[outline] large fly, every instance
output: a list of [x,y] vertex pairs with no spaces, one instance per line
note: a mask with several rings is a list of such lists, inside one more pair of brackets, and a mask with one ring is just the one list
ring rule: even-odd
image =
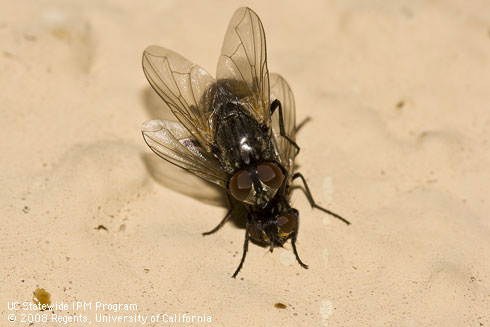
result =
[[[198,161],[207,166],[211,155],[216,161],[212,166],[212,175],[207,168],[205,174],[191,161],[182,162],[182,167],[221,186],[226,187],[229,194],[239,201],[251,205],[263,207],[271,200],[284,180],[285,171],[280,162],[280,157],[271,132],[271,109],[269,89],[269,74],[267,66],[265,36],[261,21],[250,8],[240,8],[234,14],[227,30],[217,68],[216,79],[203,69],[172,51],[158,46],[150,46],[143,53],[143,69],[148,80],[153,88],[167,104],[180,123],[170,128],[167,122],[151,121],[143,125],[143,134],[148,144],[158,155],[177,164],[178,157],[182,155],[173,144],[169,145],[165,142],[177,128],[183,129],[177,134],[187,133],[186,138],[192,140],[194,154],[199,157]],[[160,136],[165,138],[164,142],[159,141]]]
[[194,64],[173,51],[157,46],[149,46],[143,53],[143,69],[150,84],[170,108],[179,122],[151,120],[143,124],[142,132],[147,145],[160,157],[210,182],[226,188],[230,205],[229,211],[217,227],[203,235],[217,231],[229,218],[237,205],[246,207],[248,211],[246,234],[243,256],[239,266],[233,275],[235,277],[243,265],[250,235],[273,246],[283,244],[290,236],[298,263],[305,267],[297,254],[295,243],[298,226],[298,212],[289,206],[290,184],[295,177],[302,177],[311,205],[349,223],[345,219],[315,204],[302,174],[293,174],[294,157],[300,149],[295,142],[295,116],[293,94],[284,79],[276,74],[269,75],[267,66],[265,36],[261,21],[250,8],[240,8],[235,13],[230,22],[224,41],[215,79],[201,67]]

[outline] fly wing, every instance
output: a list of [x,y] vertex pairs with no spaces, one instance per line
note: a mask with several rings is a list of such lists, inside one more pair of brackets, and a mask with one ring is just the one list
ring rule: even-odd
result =
[[243,7],[237,10],[233,16],[230,22],[225,36],[217,69],[217,82],[221,89],[224,89],[237,97],[239,101],[255,120],[270,127],[269,100],[269,76],[266,58],[266,43],[264,30],[261,22],[256,13],[249,8]]
[[210,153],[206,152],[200,144],[186,128],[181,124],[177,122],[154,120],[146,121],[142,126],[142,133],[145,141],[152,151],[162,158],[177,166],[183,168],[197,176],[225,188],[227,180],[227,174],[221,168],[216,158]]
[[148,172],[155,181],[169,189],[191,197],[205,203],[223,207],[227,207],[228,202],[227,201],[226,191],[222,188],[210,182],[191,173],[190,172],[156,156],[152,153],[145,153],[142,157]]
[[[283,77],[278,74],[272,73],[270,75],[271,91],[271,102],[277,99],[281,102],[285,135],[289,137],[291,140],[295,141],[296,132],[295,123],[295,103],[292,91],[289,85]],[[280,135],[280,128],[279,109],[276,109],[272,117],[272,128],[277,144],[281,160],[283,165],[291,176],[294,169],[294,159],[296,150],[292,143],[284,137]]]
[[213,141],[213,137],[209,122],[209,117],[211,113],[210,107],[208,104],[214,91],[215,79],[201,67],[192,63],[178,54],[170,50],[157,46],[151,46],[145,49],[142,60],[143,70],[148,80],[152,87],[160,96],[170,108],[173,113],[179,121],[206,150],[210,151],[210,145]]

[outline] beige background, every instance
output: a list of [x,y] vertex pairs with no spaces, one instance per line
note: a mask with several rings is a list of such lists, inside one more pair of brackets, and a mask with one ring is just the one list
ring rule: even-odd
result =
[[[142,314],[167,313],[208,314],[216,326],[490,326],[490,170],[490,3],[486,0],[458,1],[221,1],[4,1],[0,1],[0,168],[2,321],[6,325],[7,301],[30,301],[37,286],[51,293],[53,302],[91,301],[137,303]],[[297,160],[318,202],[352,220],[350,228],[310,207],[299,190],[294,196],[294,205],[302,212],[298,249],[309,270],[295,264],[290,244],[273,252],[252,244],[244,267],[236,280],[230,278],[240,259],[244,230],[231,222],[215,235],[204,239],[200,233],[215,226],[227,210],[179,193],[154,181],[142,159],[149,152],[140,134],[140,123],[160,115],[141,68],[141,54],[146,45],[157,44],[170,48],[214,73],[225,29],[236,7],[250,5],[262,18],[268,41],[269,69],[285,76],[295,92],[298,119],[313,118],[297,136],[303,150]],[[273,307],[276,302],[287,304],[286,310]],[[103,224],[109,231],[96,229]]]

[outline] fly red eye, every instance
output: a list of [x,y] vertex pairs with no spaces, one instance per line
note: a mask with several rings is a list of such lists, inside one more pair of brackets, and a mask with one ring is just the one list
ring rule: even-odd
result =
[[251,238],[257,241],[261,241],[263,240],[259,237],[258,233],[260,233],[260,232],[257,227],[257,231],[253,224],[251,224],[249,228],[249,233]]
[[270,239],[266,236],[259,220],[259,223],[256,225],[251,224],[249,228],[249,233],[250,237],[256,241],[263,243],[269,244],[270,243]]
[[276,223],[279,228],[281,232],[289,234],[290,233],[295,229],[296,225],[296,219],[293,215],[286,213],[280,215],[275,218],[276,219]]
[[281,185],[284,178],[283,174],[280,168],[275,164],[268,162],[258,164],[257,169],[258,175],[261,181],[268,186],[277,190]]
[[251,190],[252,186],[252,182],[251,178],[249,174],[246,170],[241,170],[236,172],[231,179],[229,184],[229,188],[231,193],[237,200],[242,201],[246,200]]

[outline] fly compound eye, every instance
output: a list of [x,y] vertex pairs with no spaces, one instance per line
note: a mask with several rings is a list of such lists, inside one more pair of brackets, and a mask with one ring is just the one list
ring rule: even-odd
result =
[[254,226],[252,223],[249,228],[249,233],[250,237],[256,241],[263,243],[269,244],[270,242],[270,240],[265,233],[262,227],[260,221],[258,224]]
[[280,232],[288,235],[289,234],[295,229],[296,225],[296,218],[292,215],[288,213],[287,213],[279,215],[275,218],[277,226],[279,227]]
[[260,242],[261,241],[262,241],[261,237],[259,237],[260,230],[257,228],[252,224],[250,224],[249,231],[250,237],[255,240]]
[[249,174],[246,170],[241,170],[236,172],[231,179],[229,184],[229,188],[231,193],[237,200],[242,201],[246,200],[252,188],[252,180]]
[[263,183],[272,188],[277,189],[280,187],[284,178],[283,174],[280,168],[276,164],[268,162],[258,164],[257,169],[259,178]]

